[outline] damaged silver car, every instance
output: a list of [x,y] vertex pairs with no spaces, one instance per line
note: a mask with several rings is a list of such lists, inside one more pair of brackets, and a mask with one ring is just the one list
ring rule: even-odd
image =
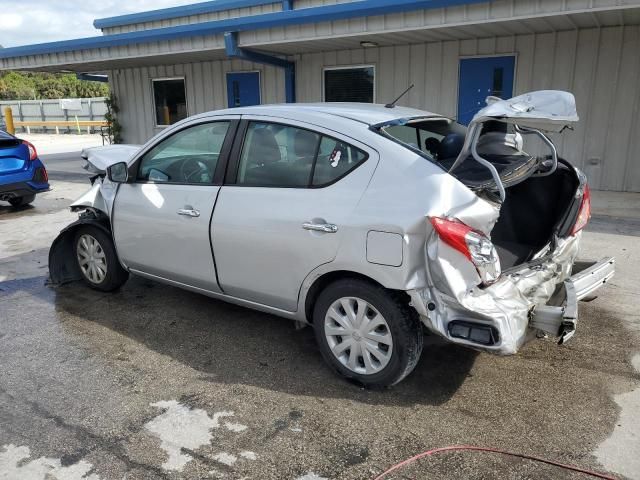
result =
[[467,128],[439,115],[409,108],[363,104],[298,104],[246,107],[193,116],[163,131],[144,146],[109,146],[85,150],[86,168],[95,173],[92,188],[70,207],[81,216],[55,239],[49,257],[51,282],[58,284],[81,279],[93,288],[109,292],[122,286],[130,273],[312,325],[323,357],[337,372],[362,384],[388,386],[401,381],[417,365],[423,346],[423,326],[450,342],[497,354],[514,354],[526,342],[543,333],[565,343],[576,331],[579,300],[591,295],[614,275],[614,260],[609,257],[594,263],[576,263],[581,234],[590,217],[590,193],[584,174],[558,156],[548,133],[558,134],[578,121],[573,95],[565,92],[541,90],[504,101],[492,97]]

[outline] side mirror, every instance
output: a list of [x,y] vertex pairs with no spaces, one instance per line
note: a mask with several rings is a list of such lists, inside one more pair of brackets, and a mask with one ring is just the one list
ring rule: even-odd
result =
[[110,181],[116,183],[126,183],[128,180],[128,166],[126,162],[119,162],[112,165],[107,168],[107,174]]

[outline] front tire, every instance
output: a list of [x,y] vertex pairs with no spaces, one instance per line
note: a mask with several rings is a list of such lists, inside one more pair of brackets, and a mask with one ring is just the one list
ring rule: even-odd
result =
[[417,365],[423,346],[423,333],[417,313],[410,307],[408,298],[403,294],[389,291],[380,286],[357,279],[344,279],[331,284],[320,294],[314,308],[313,321],[316,338],[323,357],[328,364],[341,375],[366,386],[386,387],[396,384],[406,377]]
[[35,194],[30,194],[32,195],[28,195],[20,197],[13,198],[9,200],[9,203],[14,207],[19,207],[27,205],[31,203],[35,200]]
[[114,291],[127,281],[129,275],[127,271],[123,269],[118,260],[113,242],[109,235],[97,227],[89,226],[82,226],[76,233],[74,241],[74,253],[79,271],[84,282],[92,288],[102,291]]

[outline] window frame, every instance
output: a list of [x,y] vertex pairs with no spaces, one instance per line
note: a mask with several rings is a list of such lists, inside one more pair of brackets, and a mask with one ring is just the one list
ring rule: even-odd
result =
[[327,71],[332,71],[354,69],[358,69],[373,68],[373,98],[371,103],[375,104],[377,100],[377,79],[376,64],[356,64],[352,65],[328,66],[323,67],[322,72],[322,102],[333,103],[326,101],[326,79],[325,75]]
[[[165,77],[151,78],[151,97],[153,106],[154,118],[154,128],[165,128],[170,127],[176,123],[167,125],[163,124],[159,124],[157,121],[157,110],[154,86],[155,82],[177,80],[182,80],[184,89],[186,110],[187,115],[185,119],[189,117],[190,106],[188,98],[186,76],[176,76],[172,77]],[[182,119],[177,122],[184,120]]]
[[[132,180],[126,183],[141,184],[172,185],[211,186],[222,186],[227,165],[240,122],[240,118],[221,118],[217,119],[209,118],[183,125],[161,138],[156,142],[146,147],[138,156],[129,168],[129,176]],[[199,182],[163,182],[148,180],[138,179],[138,175],[144,158],[149,152],[162,143],[177,134],[191,128],[206,124],[217,123],[223,122],[230,123],[224,140],[222,146],[212,181],[207,183]]]
[[[307,190],[326,188],[338,182],[353,172],[369,160],[370,154],[365,150],[335,136],[318,130],[296,124],[288,123],[279,119],[243,118],[240,123],[235,135],[236,139],[230,154],[223,185],[247,188],[275,188],[298,189],[309,189]],[[237,180],[242,154],[247,137],[248,126],[251,122],[274,124],[307,131],[319,135],[319,141],[308,182],[306,186],[274,185],[251,185],[238,183]],[[344,143],[350,147],[356,149],[364,154],[364,158],[355,166],[330,182],[319,185],[313,185],[313,180],[318,154],[318,150],[323,138],[325,137],[335,141]]]

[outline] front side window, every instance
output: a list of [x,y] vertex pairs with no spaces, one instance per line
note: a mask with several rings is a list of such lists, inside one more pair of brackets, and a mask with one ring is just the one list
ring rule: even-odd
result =
[[229,122],[222,121],[196,125],[180,131],[163,140],[145,154],[141,160],[137,176],[137,180],[159,183],[199,184],[212,184],[222,148],[229,126]]
[[237,181],[238,185],[304,188],[325,186],[340,179],[367,159],[366,153],[339,140],[305,129],[279,124],[260,122],[250,122],[247,130],[240,160]]
[[188,115],[186,101],[185,82],[182,77],[177,79],[160,79],[152,81],[154,99],[156,126],[165,126],[173,124],[187,117]]
[[374,76],[375,74],[373,66],[362,67],[327,69],[324,72],[324,94],[325,102],[349,102],[374,103]]

